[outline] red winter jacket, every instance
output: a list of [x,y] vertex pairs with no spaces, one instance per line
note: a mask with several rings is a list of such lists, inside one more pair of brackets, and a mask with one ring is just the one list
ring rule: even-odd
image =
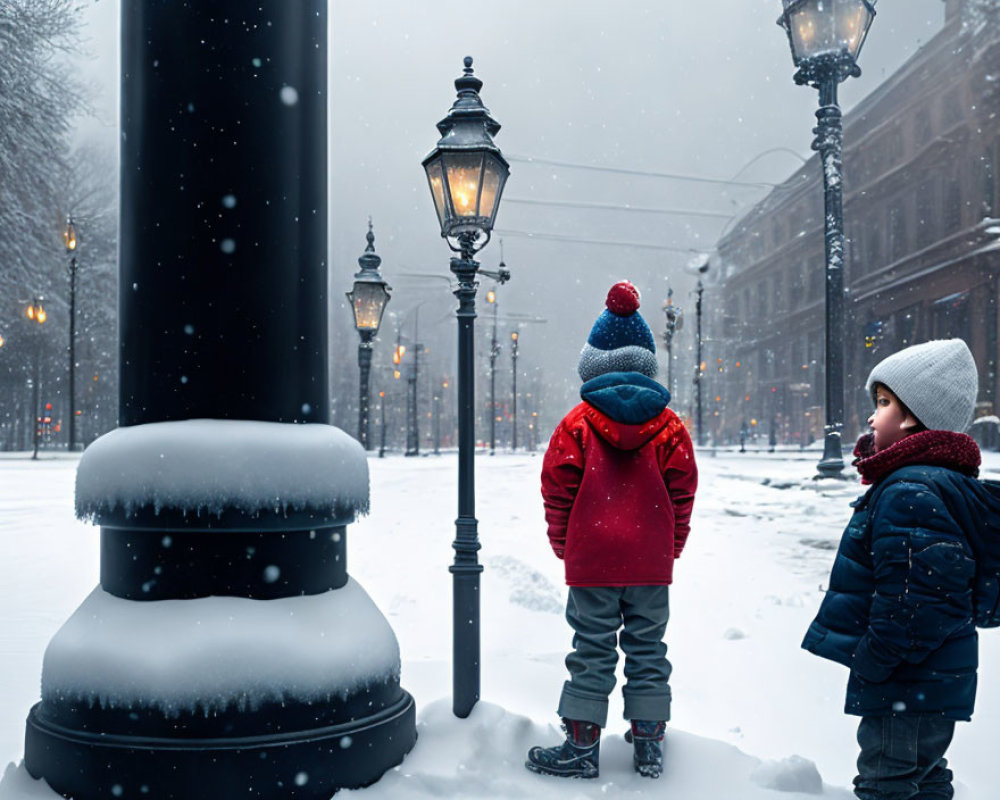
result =
[[673,563],[680,554],[687,538],[698,475],[690,436],[675,413],[667,407],[640,425],[619,423],[587,402],[582,402],[565,417],[553,433],[543,464],[542,492],[550,542],[556,555],[565,560],[566,582],[571,586],[665,585],[672,583]]

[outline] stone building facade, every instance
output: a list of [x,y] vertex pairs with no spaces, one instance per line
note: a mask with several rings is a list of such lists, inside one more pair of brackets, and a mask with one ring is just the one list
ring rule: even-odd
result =
[[[842,338],[845,362],[845,443],[863,430],[872,406],[862,387],[869,371],[878,360],[904,346],[935,338],[961,337],[969,343],[981,371],[977,415],[998,414],[998,273],[1000,269],[1000,58],[1000,20],[994,0],[947,0],[944,26],[939,33],[844,118],[844,186],[846,323]],[[823,437],[825,273],[823,189],[816,155],[736,223],[717,243],[711,308],[709,338],[718,344],[705,363],[706,420],[716,441],[735,441],[744,425],[756,437],[803,445]]]

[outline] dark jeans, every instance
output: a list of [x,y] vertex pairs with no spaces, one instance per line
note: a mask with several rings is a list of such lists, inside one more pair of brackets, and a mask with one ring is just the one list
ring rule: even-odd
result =
[[566,617],[574,631],[573,650],[565,660],[571,679],[564,684],[558,712],[561,717],[595,723],[603,728],[607,725],[608,697],[614,686],[619,643],[625,655],[624,717],[628,719],[664,721],[669,719],[671,695],[669,684],[671,666],[666,657],[667,647],[663,639],[669,615],[669,586],[632,586],[628,587],[569,587]]
[[938,715],[922,714],[896,714],[887,716],[861,718],[857,736],[861,751],[857,762],[859,774],[854,780],[856,796],[862,800],[949,800],[953,797],[952,772],[948,769],[944,754],[953,737],[955,721]]

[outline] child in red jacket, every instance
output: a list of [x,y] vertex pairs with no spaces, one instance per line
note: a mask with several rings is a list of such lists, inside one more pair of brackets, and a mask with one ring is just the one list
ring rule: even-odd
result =
[[687,539],[697,477],[693,446],[684,425],[668,406],[669,392],[653,379],[657,371],[654,338],[639,312],[639,293],[633,285],[624,281],[611,287],[604,311],[595,324],[578,362],[582,401],[557,426],[545,455],[541,479],[549,539],[556,556],[564,560],[569,593],[566,616],[574,631],[573,650],[565,659],[571,678],[564,685],[558,709],[568,736],[561,746],[530,749],[525,767],[538,773],[590,779],[599,776],[599,730],[607,725],[608,696],[614,686],[618,639],[625,654],[624,717],[632,722],[627,738],[634,744],[634,766],[640,774],[655,778],[662,772],[661,744],[670,710],[669,663],[663,638],[669,615],[668,597],[674,563]]

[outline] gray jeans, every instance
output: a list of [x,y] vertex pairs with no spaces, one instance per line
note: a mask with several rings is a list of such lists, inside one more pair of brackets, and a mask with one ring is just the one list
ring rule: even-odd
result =
[[565,659],[570,678],[564,685],[557,713],[562,717],[595,723],[603,728],[607,725],[608,697],[614,686],[619,643],[625,655],[624,718],[662,721],[669,720],[671,696],[669,681],[672,666],[666,657],[667,647],[663,639],[669,615],[669,586],[631,586],[627,587],[570,587],[565,617],[574,631],[573,650]]

